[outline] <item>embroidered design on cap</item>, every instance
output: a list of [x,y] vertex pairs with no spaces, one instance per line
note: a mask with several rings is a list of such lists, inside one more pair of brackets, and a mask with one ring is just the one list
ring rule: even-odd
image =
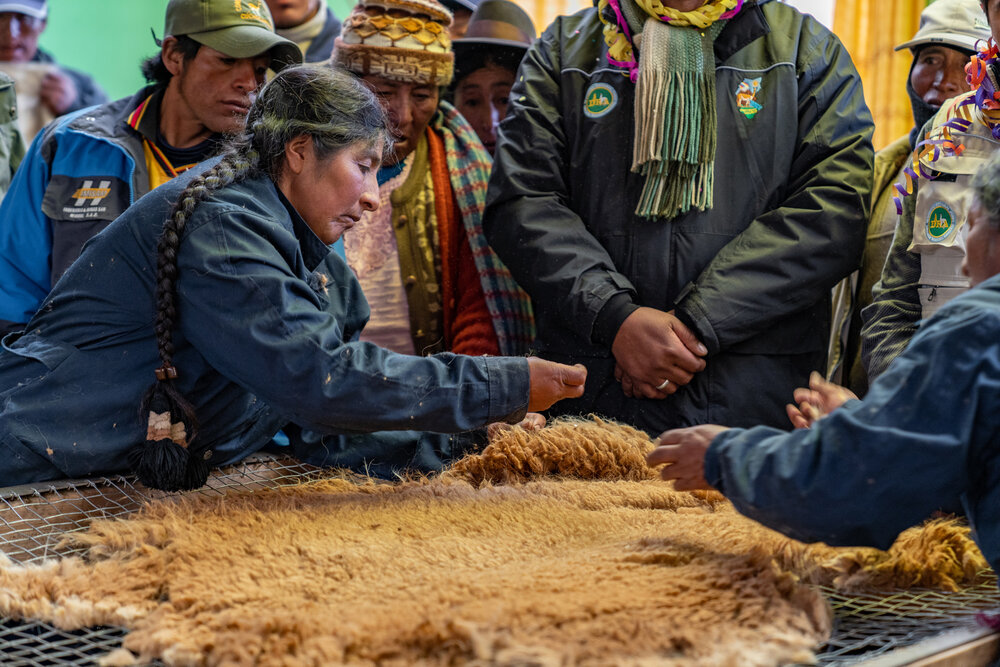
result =
[[583,105],[584,114],[588,117],[593,118],[597,118],[605,115],[613,109],[617,104],[618,98],[617,93],[612,87],[607,84],[601,83],[595,83],[590,86],[586,93]]
[[736,98],[737,108],[746,118],[751,119],[762,109],[762,105],[755,100],[756,96],[761,87],[761,77],[753,79],[745,78],[739,85],[735,92]]
[[933,242],[942,242],[955,228],[955,218],[954,213],[950,206],[942,202],[937,202],[931,208],[928,214],[925,228],[928,239]]
[[256,21],[269,29],[273,29],[270,21],[261,14],[261,5],[264,0],[234,0],[234,10],[238,13],[241,20],[245,20]]

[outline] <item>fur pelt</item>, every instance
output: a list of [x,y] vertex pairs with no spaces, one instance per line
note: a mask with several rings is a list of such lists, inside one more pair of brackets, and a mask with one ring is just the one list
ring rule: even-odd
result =
[[331,478],[282,489],[215,496],[188,496],[151,504],[127,520],[94,521],[89,530],[67,538],[87,548],[86,555],[22,566],[7,562],[0,567],[0,615],[47,620],[67,629],[104,624],[129,627],[123,650],[107,656],[108,665],[158,658],[169,665],[484,664],[772,665],[810,660],[811,650],[830,634],[831,612],[813,583],[855,590],[919,585],[952,588],[972,582],[986,566],[961,524],[940,521],[904,533],[890,552],[798,544],[741,516],[717,493],[682,493],[651,477],[642,457],[653,444],[637,431],[606,421],[563,421],[533,435],[514,428],[503,432],[484,450],[436,477],[382,485]]

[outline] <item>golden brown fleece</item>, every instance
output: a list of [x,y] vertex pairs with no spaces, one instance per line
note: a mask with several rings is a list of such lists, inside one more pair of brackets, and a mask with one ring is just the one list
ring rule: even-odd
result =
[[[801,545],[740,516],[718,493],[685,494],[649,477],[641,456],[652,444],[632,429],[597,421],[577,424],[558,423],[534,437],[514,429],[504,433],[477,458],[470,456],[436,479],[360,485],[335,478],[278,490],[213,497],[190,497],[151,505],[127,521],[95,521],[88,532],[71,537],[90,548],[86,560],[74,557],[33,566],[7,564],[0,568],[0,614],[49,620],[66,629],[107,623],[131,628],[124,645],[142,661],[158,658],[170,665],[488,664],[521,665],[771,665],[809,659],[810,649],[828,636],[831,615],[821,596],[801,580],[857,587],[964,584],[985,565],[961,527],[944,523],[910,532],[895,553]],[[594,466],[575,465],[564,447],[584,451],[601,441],[609,478],[582,480],[565,474],[593,477]],[[528,470],[561,471],[563,477],[539,477]],[[131,656],[118,651],[108,663],[126,663]],[[920,569],[932,553],[938,555],[931,571]],[[510,461],[508,474],[496,461]]]

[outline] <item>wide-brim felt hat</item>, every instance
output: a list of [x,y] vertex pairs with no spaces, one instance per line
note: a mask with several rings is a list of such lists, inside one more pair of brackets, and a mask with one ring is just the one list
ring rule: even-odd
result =
[[470,18],[464,37],[453,41],[453,47],[457,55],[470,48],[483,45],[491,45],[509,47],[525,50],[535,41],[537,33],[530,16],[519,6],[509,0],[483,0]]

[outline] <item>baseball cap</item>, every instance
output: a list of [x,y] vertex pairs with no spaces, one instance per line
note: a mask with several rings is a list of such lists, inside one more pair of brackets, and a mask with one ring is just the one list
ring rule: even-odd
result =
[[302,63],[302,52],[296,44],[276,34],[271,14],[264,0],[170,0],[166,9],[164,34],[168,36],[186,36],[202,44],[233,58],[250,58],[269,52],[272,58],[271,70],[278,71],[288,65]]
[[47,15],[47,4],[46,0],[13,0],[9,1],[0,1],[0,12],[10,12],[24,14],[39,19],[46,19]]
[[938,44],[972,51],[976,51],[976,41],[987,40],[992,34],[979,0],[935,0],[922,11],[919,28],[913,38],[895,47],[895,51],[931,44]]

